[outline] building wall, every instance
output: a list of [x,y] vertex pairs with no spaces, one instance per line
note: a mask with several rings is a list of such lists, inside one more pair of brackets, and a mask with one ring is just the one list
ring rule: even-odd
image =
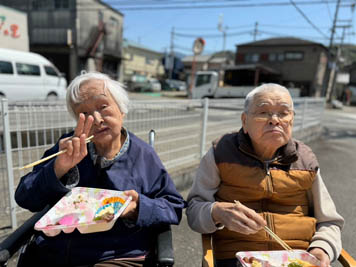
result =
[[153,77],[157,78],[164,75],[164,68],[162,63],[162,59],[163,55],[155,51],[151,51],[147,49],[140,48],[129,45],[124,48],[124,71],[125,75],[124,79],[129,80],[133,74],[138,74],[143,75],[148,77]]
[[[306,87],[304,93],[310,95],[314,95],[317,91],[321,89],[326,66],[326,52],[324,48],[318,45],[275,46],[241,46],[237,48],[235,64],[259,63],[272,68],[280,72],[283,80],[287,83],[299,83],[299,86]],[[301,58],[286,58],[288,54],[290,56],[303,54]],[[272,61],[273,55],[277,57]],[[260,55],[257,60],[256,54]]]
[[[122,37],[123,15],[104,4],[94,0],[59,0],[55,1],[3,0],[5,5],[27,12],[28,16],[30,41],[30,50],[42,54],[51,60],[62,72],[66,73],[68,81],[72,80],[80,71],[90,66],[94,66],[89,70],[96,70],[105,72],[114,78],[120,80],[120,69],[122,54]],[[103,39],[95,45],[97,40],[99,24],[101,20],[105,25],[105,34]],[[94,46],[96,47],[94,55],[88,55]]]
[[18,11],[14,9],[3,6],[0,5],[0,47],[5,48],[14,49],[24,51],[29,51],[29,41],[28,32],[27,17],[26,13]]

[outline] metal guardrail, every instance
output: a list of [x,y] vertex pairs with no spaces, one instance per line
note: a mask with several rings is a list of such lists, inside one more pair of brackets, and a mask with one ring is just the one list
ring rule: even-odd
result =
[[[203,100],[183,100],[167,101],[163,100],[151,101],[131,101],[129,111],[124,121],[124,126],[130,131],[148,143],[148,132],[152,129],[156,131],[155,149],[170,174],[188,167],[196,166],[211,145],[212,141],[226,133],[239,130],[241,126],[241,114],[243,110],[243,99],[207,99]],[[23,210],[16,206],[12,196],[21,176],[26,174],[29,170],[18,170],[17,168],[39,159],[45,150],[54,145],[61,135],[72,130],[77,123],[69,116],[64,102],[42,103],[38,102],[30,103],[18,103],[14,105],[8,105],[6,100],[2,100],[0,114],[0,213],[0,226],[9,225],[16,229],[16,215]],[[294,134],[303,137],[303,132],[314,127],[320,126],[322,114],[324,109],[324,99],[308,98],[296,98],[294,102],[296,114],[294,124]]]

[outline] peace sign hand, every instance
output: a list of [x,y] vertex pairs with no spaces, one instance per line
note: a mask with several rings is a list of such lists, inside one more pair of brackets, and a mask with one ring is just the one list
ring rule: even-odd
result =
[[66,152],[58,156],[57,157],[54,164],[54,170],[58,180],[72,168],[78,164],[87,154],[86,138],[87,138],[90,132],[94,119],[91,115],[86,118],[84,114],[80,113],[77,125],[75,129],[73,137],[64,138],[59,141],[59,150],[67,150]]

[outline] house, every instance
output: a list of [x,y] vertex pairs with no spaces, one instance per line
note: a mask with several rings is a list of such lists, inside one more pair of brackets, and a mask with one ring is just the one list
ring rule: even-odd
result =
[[58,67],[60,71],[65,73],[68,81],[72,80],[81,70],[95,71],[101,71],[108,74],[112,77],[118,79],[120,78],[122,56],[123,14],[104,3],[99,0],[56,0],[50,1],[36,0],[32,1],[24,0],[1,0],[2,4],[27,13],[30,44],[30,51],[38,53],[48,58]]
[[249,65],[253,64],[260,65],[272,69],[274,73],[279,73],[280,77],[280,83],[288,87],[296,87],[301,89],[301,96],[321,96],[323,88],[323,84],[325,72],[327,66],[328,54],[328,49],[322,44],[310,41],[289,37],[284,38],[274,38],[257,41],[244,44],[236,45],[236,50],[235,65]]
[[153,78],[161,78],[164,74],[164,67],[162,63],[163,54],[138,43],[131,41],[125,39],[123,47],[124,55],[123,67],[124,71],[124,81],[132,81],[132,78],[142,77],[142,79]]
[[6,48],[29,52],[29,41],[28,32],[27,17],[26,13],[10,8],[0,5],[0,48]]

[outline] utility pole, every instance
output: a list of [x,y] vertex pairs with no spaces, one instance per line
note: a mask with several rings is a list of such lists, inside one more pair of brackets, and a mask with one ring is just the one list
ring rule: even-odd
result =
[[170,57],[169,68],[169,79],[173,79],[174,60],[174,38],[175,30],[173,26],[172,29],[171,33],[170,48],[170,55],[169,59]]
[[340,44],[337,49],[335,61],[334,63],[335,65],[331,72],[329,81],[328,88],[329,89],[326,94],[326,98],[328,102],[330,102],[332,97],[337,77],[338,71],[338,67],[339,59],[341,55],[343,43],[344,42],[345,32],[346,28],[350,28],[352,26],[350,25],[344,25],[342,26],[337,26],[335,27],[343,28],[341,40]]
[[[334,38],[335,31],[339,8],[340,4],[340,0],[338,0],[337,3],[334,16],[333,23],[331,30],[331,34],[330,39],[328,51],[328,61],[325,75],[324,84],[324,89],[322,95],[329,96],[331,96],[331,91],[332,83],[330,83],[330,79],[333,74],[334,76],[335,68],[335,61],[332,54],[332,49]],[[326,98],[327,102],[331,102],[331,98]]]
[[253,40],[256,41],[256,39],[258,32],[258,22],[255,22],[255,26],[253,34]]
[[223,16],[225,15],[221,14],[219,16],[218,29],[221,33],[222,31],[223,37],[223,51],[225,51],[226,47],[226,34],[227,26],[224,27],[223,24]]

